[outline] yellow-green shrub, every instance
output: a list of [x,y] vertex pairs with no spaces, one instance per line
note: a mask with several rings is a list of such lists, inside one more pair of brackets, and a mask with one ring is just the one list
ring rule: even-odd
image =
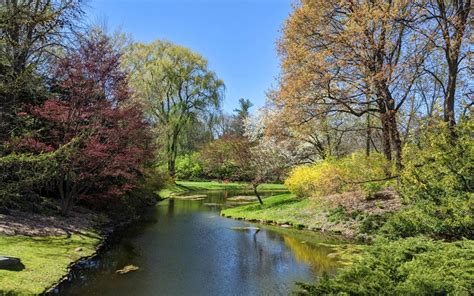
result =
[[293,169],[285,183],[285,184],[291,192],[300,197],[316,197],[356,190],[363,190],[369,194],[389,185],[394,181],[376,181],[384,178],[387,172],[390,168],[390,164],[380,153],[373,153],[368,157],[362,152],[357,152],[348,156],[337,159],[331,158],[309,166],[300,166]]
[[334,164],[334,161],[325,160],[324,162],[309,166],[300,166],[293,169],[285,183],[285,184],[290,191],[299,197],[322,196],[333,193],[341,192],[345,184],[342,181],[345,176],[343,176],[344,171]]

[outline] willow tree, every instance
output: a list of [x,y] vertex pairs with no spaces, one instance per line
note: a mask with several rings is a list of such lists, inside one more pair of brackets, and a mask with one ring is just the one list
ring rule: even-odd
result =
[[407,21],[415,18],[418,8],[410,1],[404,0],[392,1],[378,0],[374,1],[300,0],[285,25],[279,44],[279,52],[282,59],[282,74],[279,88],[274,103],[289,111],[284,113],[294,117],[301,122],[306,122],[314,118],[322,118],[336,114],[348,114],[359,117],[370,115],[374,118],[379,118],[383,137],[382,143],[384,155],[391,161],[393,150],[397,164],[401,168],[401,139],[397,122],[397,113],[410,95],[413,85],[421,70],[421,65],[427,50],[427,43],[414,39],[410,39],[413,35],[402,19]]
[[127,49],[122,61],[129,71],[130,83],[138,100],[144,105],[150,121],[156,127],[157,133],[164,144],[163,151],[166,155],[168,170],[171,176],[175,176],[175,162],[178,152],[180,139],[192,120],[200,114],[219,108],[222,100],[224,89],[224,84],[213,71],[209,70],[207,60],[200,55],[184,47],[158,40],[149,44],[137,43],[133,44]]

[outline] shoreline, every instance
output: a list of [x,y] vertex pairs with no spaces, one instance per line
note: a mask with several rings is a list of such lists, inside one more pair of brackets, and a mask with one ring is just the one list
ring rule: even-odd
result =
[[122,232],[135,223],[140,221],[148,211],[156,206],[159,199],[155,199],[153,203],[149,203],[140,209],[135,215],[119,220],[112,220],[108,217],[105,221],[99,222],[106,217],[86,209],[78,208],[67,217],[49,214],[37,214],[14,211],[0,215],[0,247],[2,255],[20,258],[21,264],[13,269],[0,269],[0,295],[18,294],[23,295],[59,295],[61,286],[71,281],[75,272],[88,262],[95,259],[109,249],[120,236]]
[[68,283],[72,280],[72,274],[77,270],[81,268],[81,265],[95,259],[102,254],[108,250],[115,241],[117,239],[117,235],[133,224],[141,219],[141,216],[121,223],[115,226],[107,226],[101,230],[105,233],[101,235],[100,241],[96,247],[94,252],[88,256],[84,256],[70,263],[67,268],[67,271],[60,279],[50,286],[44,289],[44,291],[39,295],[58,295],[61,291],[61,286]]
[[287,222],[282,222],[270,220],[260,219],[250,219],[242,217],[236,217],[229,215],[224,214],[221,212],[221,216],[225,218],[236,220],[243,221],[256,224],[267,225],[277,227],[284,229],[298,230],[303,231],[309,231],[320,234],[324,235],[328,235],[340,237],[349,240],[353,240],[357,242],[361,242],[365,243],[370,242],[370,240],[366,240],[359,238],[356,236],[346,234],[340,231],[336,231],[329,229],[310,227],[306,225],[297,223]]
[[[367,243],[370,243],[373,239],[372,233],[365,230],[364,220],[373,215],[382,215],[390,212],[396,207],[390,206],[384,208],[376,207],[377,201],[365,200],[355,205],[363,205],[364,209],[360,210],[339,205],[326,205],[321,201],[316,201],[309,199],[299,199],[291,194],[282,194],[268,197],[264,199],[264,206],[257,203],[252,203],[221,210],[220,215],[229,218],[239,220],[244,220],[253,223],[257,223],[277,226],[285,228],[304,229],[316,232],[337,235],[342,237]],[[399,203],[395,198],[387,202],[394,204]]]

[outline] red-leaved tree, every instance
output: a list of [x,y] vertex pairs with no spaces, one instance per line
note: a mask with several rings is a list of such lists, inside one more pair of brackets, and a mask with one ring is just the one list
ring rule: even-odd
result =
[[56,151],[62,147],[65,152],[61,154],[59,168],[54,184],[61,201],[61,212],[66,215],[77,199],[86,199],[90,202],[99,203],[111,197],[122,195],[134,187],[140,174],[143,163],[150,159],[152,149],[149,128],[145,121],[140,107],[130,101],[130,94],[126,74],[119,68],[120,53],[113,48],[109,39],[101,33],[94,32],[89,36],[80,40],[78,49],[70,50],[55,66],[53,88],[56,95],[48,100],[43,105],[30,109],[30,114],[40,121],[43,127],[34,136],[21,140],[19,146],[37,152]]

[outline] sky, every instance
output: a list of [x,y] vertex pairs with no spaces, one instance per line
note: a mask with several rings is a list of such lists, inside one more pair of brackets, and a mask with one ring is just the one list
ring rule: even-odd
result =
[[245,98],[251,100],[256,108],[264,105],[266,97],[265,92],[275,85],[279,70],[279,61],[276,51],[276,42],[279,37],[283,23],[290,13],[292,0],[88,0],[87,5],[87,14],[91,23],[107,24],[108,30],[113,31],[118,28],[125,33],[130,33],[135,41],[148,42],[158,39],[167,40],[180,45],[185,46],[202,55],[209,61],[209,68],[227,84],[223,108],[228,113],[237,107],[239,98]]

